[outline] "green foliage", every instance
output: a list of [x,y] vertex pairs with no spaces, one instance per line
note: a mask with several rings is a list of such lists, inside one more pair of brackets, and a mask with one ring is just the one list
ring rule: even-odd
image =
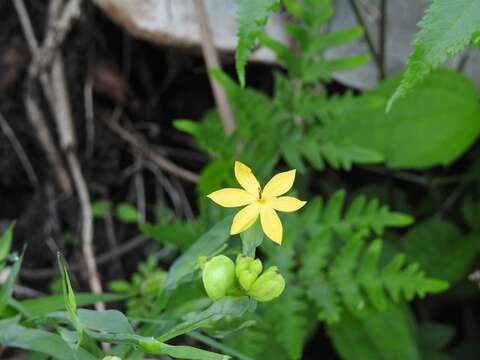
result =
[[417,329],[419,346],[422,354],[422,358],[437,360],[449,360],[452,358],[445,353],[444,349],[452,340],[455,335],[454,329],[450,326],[438,323],[422,323]]
[[220,252],[225,246],[226,241],[229,239],[229,231],[232,217],[227,217],[206,233],[199,239],[182,255],[178,258],[171,267],[165,283],[165,288],[170,291],[176,288],[182,279],[193,274],[194,270],[198,268],[198,258],[201,256],[212,256]]
[[116,207],[115,212],[116,217],[120,220],[127,223],[134,223],[138,222],[139,217],[138,210],[133,206],[127,203],[121,203]]
[[272,12],[278,8],[280,1],[278,0],[238,0],[237,20],[238,28],[238,41],[236,53],[236,67],[239,80],[242,87],[245,87],[245,69],[247,58],[254,45],[257,38],[267,21]]
[[0,290],[0,314],[4,310],[12,299],[13,287],[18,275],[22,263],[25,250],[24,250],[20,257],[16,257],[15,262],[11,268],[7,278],[2,286]]
[[112,291],[122,294],[128,298],[127,303],[127,312],[128,316],[143,318],[147,318],[154,314],[158,314],[163,308],[165,304],[164,297],[164,290],[165,280],[167,273],[162,269],[157,266],[157,259],[153,256],[149,256],[146,261],[139,264],[137,272],[133,275],[130,283],[123,280],[110,281],[109,286]]
[[83,326],[81,321],[77,312],[77,305],[75,295],[72,288],[67,270],[61,259],[60,254],[58,254],[58,266],[60,270],[61,275],[62,291],[64,299],[64,304],[70,318],[70,320],[76,332],[77,332],[78,340],[74,345],[75,348],[78,348],[82,340],[83,332]]
[[[399,253],[382,268],[378,267],[382,248],[382,241],[378,239],[372,242],[367,246],[364,241],[363,234],[357,233],[341,238],[344,243],[335,254],[331,252],[329,257],[325,257],[320,260],[322,267],[317,264],[317,259],[313,256],[305,256],[303,278],[304,283],[312,285],[307,294],[317,306],[319,319],[332,323],[338,321],[344,307],[354,314],[363,314],[367,304],[367,298],[371,305],[380,310],[384,310],[391,301],[397,302],[403,299],[410,300],[417,296],[423,297],[428,293],[435,293],[443,291],[449,286],[446,282],[426,277],[417,263],[406,264],[404,255]],[[324,254],[329,252],[324,248],[333,247],[331,234],[321,236],[322,241],[316,242],[316,247],[308,247],[309,252],[313,254]],[[319,276],[309,268],[314,268],[318,271],[324,271],[323,275]]]
[[444,220],[432,219],[419,224],[410,230],[400,243],[408,258],[415,260],[426,270],[428,274],[447,281],[453,283],[465,278],[472,266],[474,261],[480,250],[480,235],[476,234],[469,234],[465,235],[454,225]]
[[66,342],[59,336],[43,330],[27,328],[18,324],[18,318],[13,318],[0,321],[0,345],[15,347],[46,354],[56,359],[62,360],[66,359],[93,360],[99,359],[82,348],[74,349],[68,346]]
[[94,217],[99,218],[103,218],[107,216],[110,213],[112,206],[111,202],[107,200],[99,200],[92,203],[92,213]]
[[16,223],[12,223],[7,229],[0,237],[0,270],[2,269],[6,261],[11,249],[12,242],[13,236],[13,231]]
[[387,106],[389,110],[397,100],[411,91],[413,87],[425,77],[431,70],[444,62],[447,58],[452,57],[465,48],[473,39],[472,37],[480,31],[480,26],[478,19],[480,16],[480,2],[476,0],[461,0],[452,2],[448,0],[434,0],[427,11],[419,24],[421,31],[417,34],[413,44],[413,51],[409,58],[406,70],[401,83],[391,97]]
[[318,222],[314,225],[316,231],[320,232],[324,230],[334,230],[339,233],[346,233],[358,230],[372,230],[377,235],[382,235],[385,227],[404,227],[409,225],[413,222],[413,218],[408,215],[397,212],[391,212],[387,206],[381,206],[377,199],[368,200],[365,196],[361,195],[356,197],[345,211],[343,211],[345,200],[346,192],[341,189],[331,196],[327,203],[323,207],[323,199],[317,198],[312,201],[306,211],[306,216],[310,218],[312,217],[319,216]]
[[348,360],[359,360],[363,359],[380,360],[401,360],[405,359],[414,360],[418,360],[422,359],[416,341],[416,335],[414,326],[411,316],[403,306],[395,305],[391,305],[383,311],[368,310],[362,317],[359,317],[347,312],[341,322],[327,325],[327,331],[333,342],[336,349],[343,359]]
[[340,139],[348,138],[352,143],[378,152],[383,155],[388,166],[394,168],[423,168],[439,165],[448,165],[464,153],[480,134],[480,124],[477,120],[480,115],[480,107],[478,103],[476,90],[473,83],[462,75],[446,70],[439,70],[432,73],[417,87],[415,92],[399,100],[395,107],[388,113],[384,113],[384,103],[391,96],[399,81],[398,77],[388,79],[376,88],[351,101],[342,102],[335,110],[334,120],[330,125],[330,131]]

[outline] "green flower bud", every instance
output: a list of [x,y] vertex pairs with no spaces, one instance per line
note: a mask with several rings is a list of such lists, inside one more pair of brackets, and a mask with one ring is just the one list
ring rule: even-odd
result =
[[152,337],[144,337],[140,339],[137,342],[138,347],[144,351],[151,354],[156,354],[160,353],[162,349],[163,343],[159,341]]
[[105,356],[102,360],[122,360],[122,359],[116,356],[107,355],[109,356]]
[[205,289],[209,298],[215,301],[224,297],[228,291],[233,287],[235,279],[235,265],[231,259],[223,255],[219,255],[214,257],[206,262],[205,266],[204,266],[202,278]]
[[260,259],[254,259],[243,254],[239,254],[236,261],[236,265],[235,272],[238,280],[240,284],[244,290],[248,291],[261,273],[263,269]]
[[277,267],[272,266],[263,273],[253,284],[247,294],[252,297],[256,300],[261,302],[265,302],[270,301],[277,297],[281,295],[285,287],[285,281],[283,277],[279,272]]

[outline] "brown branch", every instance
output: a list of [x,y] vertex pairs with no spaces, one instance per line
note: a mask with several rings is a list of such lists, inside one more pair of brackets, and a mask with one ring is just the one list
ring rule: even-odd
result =
[[5,118],[1,112],[0,115],[0,127],[11,144],[21,163],[30,181],[34,187],[39,187],[39,181],[37,176],[30,162],[26,153],[21,144],[15,135],[14,131],[10,126]]
[[50,28],[46,35],[43,45],[35,54],[30,70],[30,75],[33,77],[37,77],[42,71],[44,69],[52,63],[55,57],[55,54],[70,30],[73,23],[81,14],[81,6],[82,0],[70,0],[64,7],[60,15],[56,17],[50,25]]
[[[73,191],[70,180],[61,157],[57,150],[56,146],[47,124],[46,118],[37,102],[34,98],[32,92],[32,84],[28,83],[24,101],[25,103],[27,117],[34,128],[41,146],[45,152],[48,160],[52,167],[58,184],[62,192],[69,194]],[[23,0],[14,0],[14,5],[22,27],[23,31],[33,57],[38,50],[38,42],[35,36],[33,28],[27,11],[24,4]],[[41,78],[47,98],[50,99],[51,95],[48,89],[48,79],[44,73]]]
[[[146,243],[150,238],[142,234],[135,237],[126,243],[121,245],[117,248],[113,250],[109,250],[105,253],[97,257],[95,260],[96,265],[101,266],[107,264],[114,259],[118,258],[140,246]],[[58,269],[45,268],[35,269],[22,268],[21,272],[21,276],[26,278],[33,279],[45,279],[53,277],[58,275]],[[84,270],[84,266],[83,263],[75,263],[69,266],[69,270],[73,272],[79,272]]]
[[115,121],[108,119],[104,119],[109,128],[117,134],[117,135],[136,149],[146,158],[153,162],[162,169],[188,181],[195,183],[198,183],[198,175],[190,171],[180,167],[151,148],[146,140],[138,133],[132,130],[127,130],[120,126],[117,121]]
[[[203,0],[193,0],[196,19],[200,30],[202,51],[208,69],[219,69],[221,68],[217,53],[213,42],[210,30]],[[209,80],[213,93],[223,124],[225,132],[227,135],[232,133],[236,127],[234,115],[225,91],[213,78],[210,74],[208,74]]]
[[[75,151],[76,145],[73,123],[73,119],[66,82],[62,56],[60,51],[58,51],[53,62],[51,70],[52,91],[55,101],[53,111],[62,150],[64,151],[72,176],[77,195],[79,200],[81,213],[81,234],[82,250],[85,261],[89,284],[92,291],[98,294],[102,293],[102,287],[97,267],[94,259],[93,242],[93,218],[89,191],[77,156]],[[96,305],[96,310],[104,310],[106,305],[100,301]]]

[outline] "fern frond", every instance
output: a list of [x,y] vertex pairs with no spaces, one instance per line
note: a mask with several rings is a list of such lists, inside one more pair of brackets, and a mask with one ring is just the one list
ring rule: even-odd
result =
[[449,285],[444,281],[428,278],[417,263],[406,264],[404,253],[397,255],[382,269],[379,262],[382,251],[382,240],[378,239],[368,244],[366,239],[372,232],[380,236],[387,226],[406,226],[413,220],[405,214],[392,212],[385,206],[381,206],[377,200],[368,200],[362,196],[355,198],[349,206],[345,209],[345,192],[341,190],[336,192],[325,204],[321,198],[314,199],[307,207],[302,215],[303,223],[308,229],[307,234],[309,239],[304,248],[302,268],[300,270],[299,277],[305,287],[307,296],[316,306],[318,319],[332,323],[339,321],[345,308],[351,313],[362,315],[370,306],[380,310],[392,302],[397,302],[403,299],[410,300],[416,296],[422,297],[428,293],[435,293],[445,290]]
[[239,0],[238,3],[237,19],[238,27],[238,41],[236,55],[236,66],[237,72],[241,86],[245,87],[245,67],[248,56],[255,43],[257,37],[265,25],[270,15],[278,6],[280,2],[279,0]]
[[341,233],[349,232],[362,229],[372,231],[377,235],[382,235],[385,227],[403,227],[409,225],[414,221],[409,215],[397,212],[393,212],[385,205],[381,206],[377,199],[368,200],[365,196],[361,195],[356,197],[348,208],[344,210],[346,194],[344,190],[339,190],[331,196],[324,208],[319,208],[319,215],[318,230],[321,231],[328,229]]
[[402,300],[410,300],[417,296],[422,297],[429,293],[437,293],[445,290],[449,286],[445,281],[428,278],[417,263],[406,264],[404,253],[397,255],[381,270],[379,263],[382,247],[382,240],[378,239],[367,246],[365,242],[365,232],[343,233],[342,237],[345,242],[337,252],[326,251],[327,246],[331,246],[332,232],[327,230],[322,233],[322,237],[310,241],[307,247],[307,253],[320,254],[318,261],[312,256],[305,256],[305,261],[301,273],[301,278],[307,289],[307,295],[317,306],[319,319],[332,323],[339,320],[343,306],[352,313],[360,315],[370,305],[380,310],[385,309],[389,302],[398,302]]
[[[274,326],[272,332],[278,342],[286,351],[289,359],[301,359],[303,347],[307,336],[307,306],[305,300],[305,296],[303,288],[290,282],[282,295],[275,301],[267,307],[265,317],[269,319]],[[283,314],[279,318],[278,314]]]

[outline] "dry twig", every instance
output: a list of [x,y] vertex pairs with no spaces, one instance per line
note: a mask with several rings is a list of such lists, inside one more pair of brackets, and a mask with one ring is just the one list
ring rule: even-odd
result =
[[21,163],[30,181],[34,187],[38,187],[39,183],[38,178],[21,144],[15,135],[14,131],[10,126],[5,118],[1,112],[0,115],[0,127],[11,144]]
[[[208,69],[219,69],[221,68],[217,53],[213,42],[204,5],[203,0],[193,0],[196,18],[198,23],[201,36],[201,42],[203,55]],[[213,78],[209,73],[209,80],[217,106],[223,122],[224,129],[226,134],[231,134],[236,128],[234,115],[225,91]]]
[[127,130],[120,126],[117,121],[105,119],[106,124],[121,138],[141,153],[144,157],[149,159],[162,169],[188,181],[195,183],[198,182],[198,175],[186,169],[180,167],[152,149],[141,135],[131,130]]

